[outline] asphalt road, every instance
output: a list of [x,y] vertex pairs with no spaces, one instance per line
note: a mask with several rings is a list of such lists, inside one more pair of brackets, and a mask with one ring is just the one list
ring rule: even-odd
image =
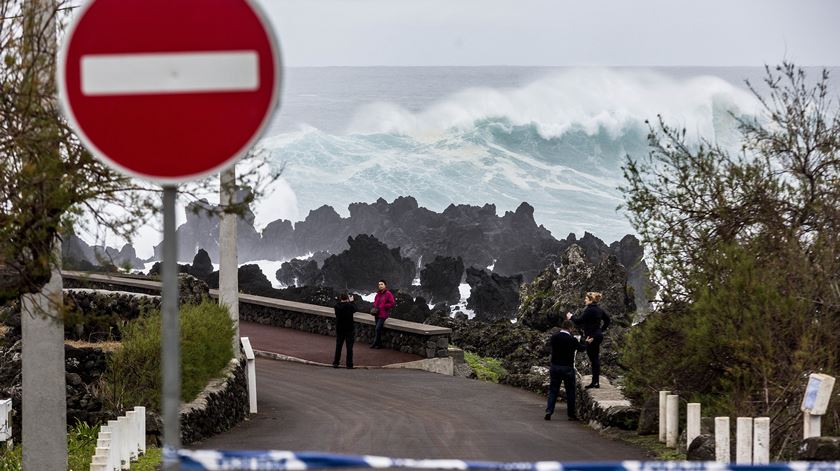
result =
[[557,460],[562,461],[609,461],[645,459],[644,453],[635,447],[601,437],[597,432],[578,422],[566,422],[563,406],[559,403],[553,421],[543,421],[544,399],[532,393],[507,386],[413,370],[367,369],[334,369],[258,358],[257,363],[259,413],[230,431],[194,445],[196,449],[266,449],[378,455],[405,458],[445,458],[475,460],[513,461]]

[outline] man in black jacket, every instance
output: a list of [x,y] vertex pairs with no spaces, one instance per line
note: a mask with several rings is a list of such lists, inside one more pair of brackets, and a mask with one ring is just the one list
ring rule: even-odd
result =
[[[587,350],[586,343],[581,343],[571,333],[575,323],[568,319],[563,321],[560,331],[554,334],[550,340],[551,348],[550,381],[546,411],[545,420],[550,420],[555,408],[555,405],[561,381],[564,384],[567,402],[567,414],[569,420],[578,420],[575,411],[575,389],[576,375],[574,365],[575,352]],[[593,340],[589,338],[585,341],[589,343]]]
[[333,367],[338,369],[341,356],[342,346],[346,343],[346,366],[349,370],[353,368],[353,347],[355,334],[354,323],[354,313],[358,310],[353,302],[353,298],[346,293],[342,293],[339,299],[341,301],[334,306],[336,321],[336,346]]

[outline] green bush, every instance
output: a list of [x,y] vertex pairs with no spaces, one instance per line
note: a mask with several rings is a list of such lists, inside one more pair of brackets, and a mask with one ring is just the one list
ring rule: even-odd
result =
[[497,383],[509,373],[502,367],[500,360],[488,357],[484,357],[465,351],[465,359],[468,364],[474,371],[477,379],[490,382]]
[[[139,405],[159,412],[162,380],[160,356],[161,348],[161,316],[159,311],[153,311],[127,324],[124,330],[122,345],[108,360],[108,370],[105,375],[104,396],[112,408],[119,411]],[[219,376],[233,356],[232,343],[234,328],[227,309],[212,302],[205,302],[199,305],[181,305],[180,317],[182,401],[190,402],[200,393],[210,380]]]

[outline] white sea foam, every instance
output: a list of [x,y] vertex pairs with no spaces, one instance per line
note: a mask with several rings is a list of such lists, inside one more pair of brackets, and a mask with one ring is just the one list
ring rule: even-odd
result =
[[413,112],[395,103],[379,102],[362,107],[349,124],[348,133],[397,133],[421,139],[436,138],[452,128],[467,130],[483,119],[505,117],[514,125],[535,124],[543,138],[559,137],[572,128],[581,128],[592,136],[602,129],[608,130],[613,137],[620,135],[628,126],[661,114],[671,121],[684,123],[690,132],[698,131],[705,136],[713,135],[713,107],[718,106],[747,113],[754,112],[757,104],[752,95],[718,77],[702,76],[686,79],[673,78],[652,70],[625,70],[598,68],[574,68],[536,81],[523,87],[506,89],[470,88],[454,94],[419,112]]

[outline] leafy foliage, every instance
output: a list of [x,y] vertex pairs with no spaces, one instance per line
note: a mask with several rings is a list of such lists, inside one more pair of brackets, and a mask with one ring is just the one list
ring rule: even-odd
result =
[[[141,405],[156,411],[160,411],[161,371],[160,355],[161,349],[161,316],[159,311],[153,311],[127,324],[124,330],[122,346],[109,358],[108,370],[105,374],[105,400],[111,402],[110,407],[118,411]],[[192,401],[204,388],[211,379],[218,377],[233,356],[232,343],[234,332],[232,321],[226,308],[210,301],[199,305],[183,305],[180,310],[181,328],[181,352],[182,402]]]
[[[767,98],[752,89],[762,108],[757,117],[738,117],[743,145],[737,154],[706,140],[690,144],[684,131],[671,128],[661,119],[650,131],[651,154],[639,161],[628,158],[625,168],[625,201],[631,220],[652,255],[654,276],[661,293],[657,310],[629,336],[621,361],[628,367],[627,392],[638,399],[659,389],[671,389],[701,402],[715,414],[771,416],[773,448],[780,457],[801,433],[799,405],[808,373],[818,371],[836,374],[840,371],[840,344],[835,340],[840,322],[840,112],[829,95],[827,71],[815,82],[809,82],[804,71],[788,63],[766,71]],[[837,431],[840,426],[835,410],[827,428]]]

